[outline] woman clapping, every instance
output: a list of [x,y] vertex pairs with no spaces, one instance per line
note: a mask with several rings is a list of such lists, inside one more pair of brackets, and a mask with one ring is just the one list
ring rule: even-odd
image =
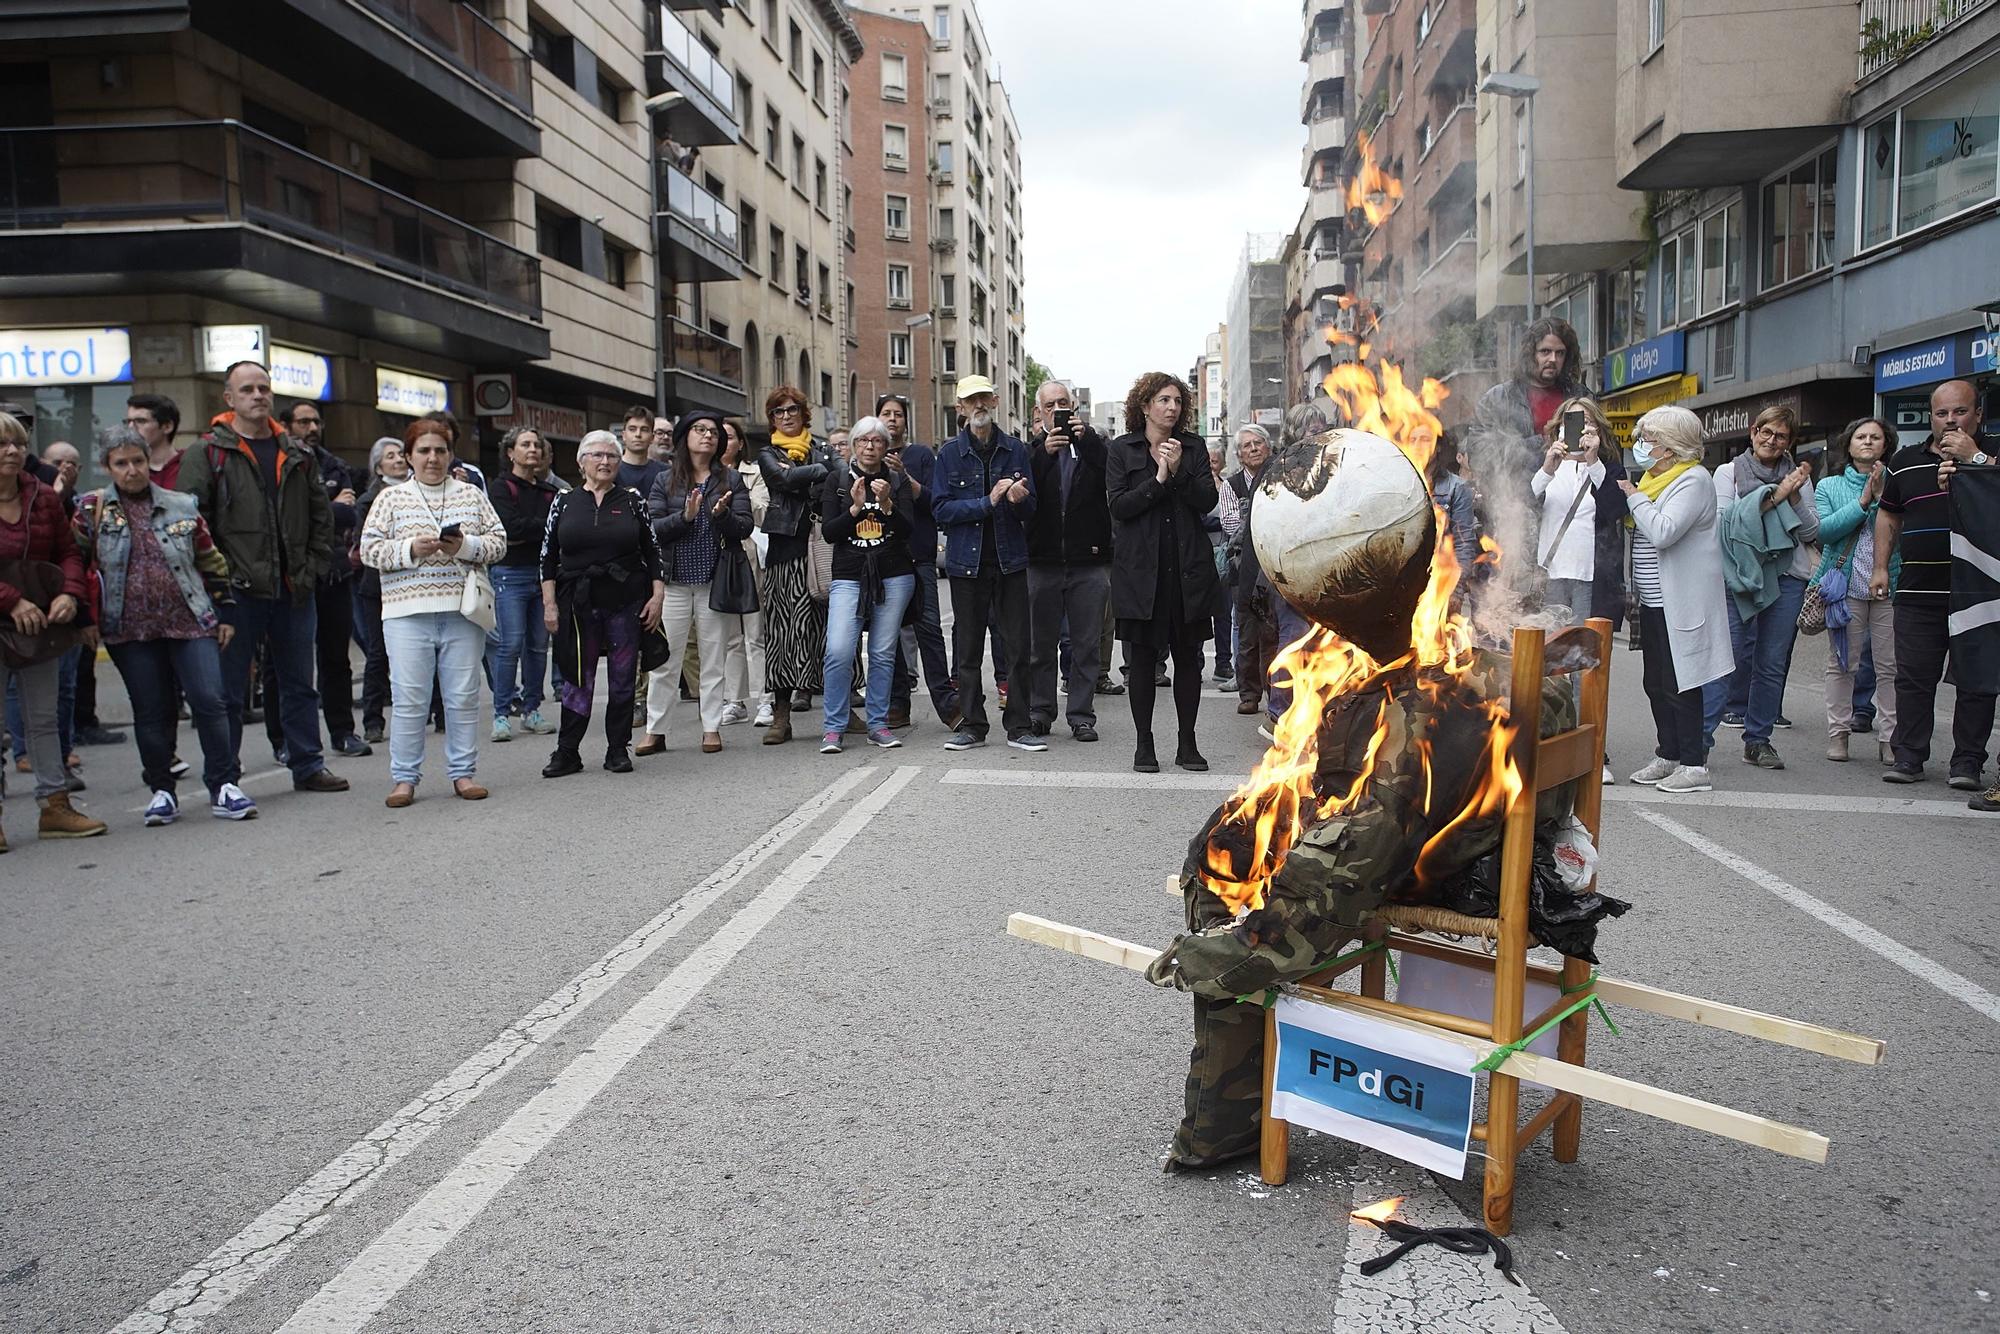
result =
[[822,754],[839,753],[848,723],[854,664],[863,626],[868,636],[866,719],[868,738],[877,747],[894,748],[902,744],[887,725],[896,654],[904,614],[915,592],[914,564],[908,543],[915,503],[910,478],[885,466],[890,431],[880,418],[869,416],[856,423],[850,432],[850,462],[833,470],[823,487],[821,533],[834,546],[824,665],[825,685]]
[[486,634],[492,628],[493,597],[485,568],[506,554],[506,532],[482,489],[452,477],[452,445],[438,422],[420,420],[408,429],[405,452],[412,466],[412,482],[384,490],[370,507],[361,538],[362,562],[381,573],[382,631],[388,654],[393,706],[389,733],[392,788],[385,805],[399,809],[413,803],[425,749],[425,728],[434,677],[442,696],[446,725],[446,761],[456,795],[465,800],[484,800],[488,790],[475,781],[482,667]]

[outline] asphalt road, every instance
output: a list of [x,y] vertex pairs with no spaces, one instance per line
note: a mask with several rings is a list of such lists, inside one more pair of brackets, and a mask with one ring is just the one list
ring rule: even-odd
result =
[[[1169,1179],[1157,1167],[1178,1113],[1188,1040],[1187,1003],[1125,972],[1008,938],[1003,922],[1018,909],[1164,946],[1178,914],[1161,887],[1194,830],[1260,745],[1227,696],[1206,696],[1201,734],[1215,773],[1134,784],[1125,700],[1102,701],[1103,743],[947,754],[929,718],[894,752],[765,748],[742,726],[710,757],[687,731],[632,775],[540,780],[541,742],[484,748],[485,804],[459,803],[436,775],[410,810],[387,812],[384,756],[337,763],[353,793],[301,796],[269,772],[250,783],[263,818],[145,830],[133,751],[87,750],[90,809],[115,824],[104,840],[37,844],[17,779],[0,884],[0,1328],[19,1332],[169,1327],[240,1331],[1232,1329],[1950,1331],[1993,1327],[2000,1280],[2000,909],[1995,893],[2000,817],[1974,818],[1943,784],[1886,788],[1875,765],[1820,759],[1818,649],[1804,644],[1795,667],[1783,774],[1749,769],[1719,747],[1715,795],[1675,799],[1624,786],[1606,809],[1604,884],[1637,906],[1600,939],[1609,973],[1883,1037],[1888,1060],[1869,1069],[1645,1015],[1617,1011],[1622,1037],[1592,1028],[1594,1065],[1830,1135],[1831,1161],[1819,1167],[1594,1103],[1580,1162],[1559,1168],[1540,1144],[1523,1163],[1513,1249],[1529,1292],[1509,1291],[1471,1259],[1434,1253],[1365,1282],[1353,1266],[1385,1245],[1345,1216],[1355,1202],[1408,1193],[1411,1215],[1442,1222],[1476,1210],[1476,1181],[1449,1183],[1332,1139],[1296,1135],[1291,1184],[1267,1189],[1248,1171]],[[1622,776],[1651,749],[1635,653],[1615,660],[1613,757]]]

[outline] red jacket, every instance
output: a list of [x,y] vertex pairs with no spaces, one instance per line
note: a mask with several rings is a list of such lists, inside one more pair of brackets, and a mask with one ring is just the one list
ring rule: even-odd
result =
[[[59,565],[64,576],[63,591],[76,599],[81,608],[88,608],[90,600],[83,557],[76,546],[68,517],[57,491],[24,472],[20,476],[24,524],[17,526],[0,523],[0,561],[23,559]],[[10,612],[21,596],[19,588],[0,580],[0,613]]]

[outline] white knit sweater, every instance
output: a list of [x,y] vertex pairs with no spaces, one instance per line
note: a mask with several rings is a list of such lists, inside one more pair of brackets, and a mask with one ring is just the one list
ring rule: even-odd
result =
[[[484,492],[471,484],[448,478],[442,487],[431,487],[415,479],[382,490],[371,507],[361,536],[361,559],[381,574],[383,619],[433,612],[458,612],[461,608],[467,569],[491,564],[505,555],[507,542],[503,526]],[[438,536],[443,527],[455,522],[461,526],[465,538],[455,559],[438,552],[420,559],[411,554],[413,539]]]

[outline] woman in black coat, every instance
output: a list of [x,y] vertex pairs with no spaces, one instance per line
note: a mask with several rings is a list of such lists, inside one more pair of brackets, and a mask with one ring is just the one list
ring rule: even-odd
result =
[[817,517],[820,493],[835,456],[810,435],[807,399],[798,388],[781,384],[766,396],[765,411],[772,442],[760,451],[756,460],[770,497],[762,522],[767,539],[764,621],[766,688],[773,697],[773,720],[762,739],[765,744],[780,744],[792,738],[791,709],[794,693],[812,695],[822,691],[828,604],[812,597],[808,576],[809,542]]
[[1152,371],[1136,381],[1124,404],[1127,433],[1112,441],[1107,450],[1107,490],[1113,525],[1112,609],[1131,673],[1130,702],[1137,734],[1134,767],[1137,772],[1158,772],[1151,728],[1158,666],[1168,654],[1173,657],[1173,688],[1179,728],[1175,765],[1194,772],[1207,771],[1194,737],[1203,673],[1204,644],[1211,634],[1218,579],[1204,519],[1217,505],[1217,489],[1204,445],[1190,430],[1194,409],[1188,387],[1173,375]]

